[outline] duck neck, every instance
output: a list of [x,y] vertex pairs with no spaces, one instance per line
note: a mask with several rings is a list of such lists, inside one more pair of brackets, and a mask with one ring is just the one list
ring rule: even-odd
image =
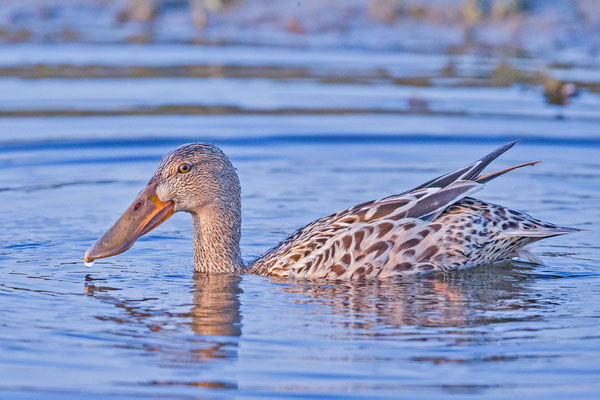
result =
[[192,213],[194,225],[194,256],[195,270],[201,273],[234,273],[239,271],[243,266],[239,244],[241,233],[241,207],[239,195],[227,200],[222,199],[203,207],[196,212]]

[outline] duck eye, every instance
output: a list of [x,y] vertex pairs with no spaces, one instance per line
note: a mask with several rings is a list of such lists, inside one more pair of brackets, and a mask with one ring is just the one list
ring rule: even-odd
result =
[[178,168],[178,172],[184,174],[190,172],[192,167],[191,166],[190,164],[184,163],[185,164],[181,164]]

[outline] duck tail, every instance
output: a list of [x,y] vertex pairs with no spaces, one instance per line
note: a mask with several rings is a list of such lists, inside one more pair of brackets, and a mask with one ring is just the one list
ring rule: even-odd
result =
[[542,227],[534,229],[518,229],[506,231],[501,233],[500,236],[507,238],[513,238],[517,237],[522,238],[532,238],[531,242],[546,238],[568,234],[583,231],[582,229],[563,227]]
[[585,230],[575,228],[543,226],[535,229],[517,229],[503,232],[499,235],[499,239],[507,239],[516,244],[516,248],[514,251],[513,256],[522,260],[530,262],[534,264],[543,265],[544,263],[538,256],[530,251],[527,247],[530,244],[546,238],[582,231]]
[[523,260],[539,265],[543,265],[543,261],[535,254],[530,251],[526,246],[539,240],[551,237],[583,231],[586,231],[582,229],[563,227],[542,227],[537,229],[520,229],[504,232],[500,234],[500,238],[521,239],[526,239],[526,242],[523,244],[515,251],[514,256]]

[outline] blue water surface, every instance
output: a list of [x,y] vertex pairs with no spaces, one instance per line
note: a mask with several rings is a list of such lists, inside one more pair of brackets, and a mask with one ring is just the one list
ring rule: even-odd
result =
[[[600,392],[600,171],[600,99],[587,91],[565,108],[546,105],[539,87],[520,86],[498,87],[465,85],[439,77],[439,68],[422,72],[442,80],[425,88],[378,78],[372,71],[387,68],[390,76],[414,75],[424,63],[423,56],[378,54],[337,75],[361,82],[327,81],[340,60],[366,59],[355,52],[305,52],[304,58],[292,52],[266,48],[211,49],[204,54],[201,47],[136,46],[128,59],[119,47],[84,48],[77,53],[57,45],[55,52],[14,44],[0,64],[26,68],[37,63],[114,68],[140,64],[158,66],[198,64],[242,68],[249,77],[229,76],[227,72],[206,77],[162,75],[143,79],[119,70],[120,77],[78,76],[0,77],[0,126],[0,398],[287,398],[537,398],[541,399],[596,398]],[[528,161],[545,160],[541,165],[516,171],[488,184],[478,197],[519,209],[554,223],[588,230],[582,233],[545,240],[533,246],[544,265],[514,261],[436,276],[391,281],[342,283],[281,281],[258,276],[199,276],[193,274],[191,217],[180,213],[141,239],[127,252],[85,268],[81,259],[86,248],[114,222],[148,180],[164,153],[185,142],[208,141],[221,147],[237,167],[243,190],[243,256],[250,261],[307,222],[360,202],[400,192],[481,157],[496,146],[518,137],[524,140],[494,164],[497,169]],[[284,68],[302,66],[307,72],[300,77],[254,76],[251,68],[274,64]],[[459,57],[462,78],[480,74],[486,58]],[[182,56],[159,57],[166,50]]]

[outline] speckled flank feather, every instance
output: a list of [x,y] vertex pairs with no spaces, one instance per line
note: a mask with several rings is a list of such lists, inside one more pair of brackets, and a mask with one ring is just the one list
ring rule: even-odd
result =
[[481,188],[482,184],[515,168],[535,164],[530,163],[478,177],[482,170],[494,159],[514,145],[513,141],[473,164],[430,181],[409,192],[358,205],[316,221],[300,230],[259,259],[250,268],[253,273],[282,277],[345,279],[380,278],[462,268],[514,258],[523,246],[543,238],[573,232],[577,229],[564,228],[540,221],[518,211],[466,197],[470,193]]

